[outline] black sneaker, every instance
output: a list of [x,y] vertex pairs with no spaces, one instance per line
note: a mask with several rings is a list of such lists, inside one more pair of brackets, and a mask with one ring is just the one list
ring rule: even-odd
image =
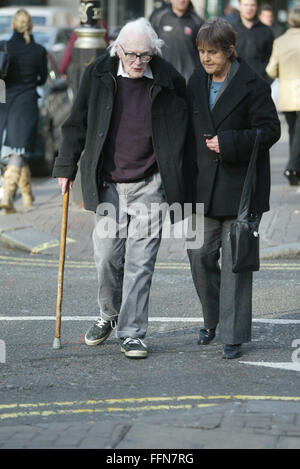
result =
[[147,356],[147,346],[143,343],[141,339],[135,338],[124,338],[126,339],[121,339],[121,351],[124,352],[126,357],[131,358],[146,358]]
[[207,329],[203,328],[201,330],[200,328],[198,343],[200,345],[207,345],[215,338],[216,328],[211,329]]
[[110,321],[99,318],[88,330],[85,335],[85,343],[88,345],[97,345],[103,342],[108,338],[112,331],[116,326],[117,321],[116,320]]

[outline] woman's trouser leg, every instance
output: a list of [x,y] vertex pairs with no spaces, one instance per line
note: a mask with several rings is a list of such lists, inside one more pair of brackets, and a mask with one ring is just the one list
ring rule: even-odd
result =
[[188,250],[188,254],[190,263],[193,281],[202,306],[204,321],[204,328],[209,329],[216,328],[219,321],[219,306],[220,284],[221,274],[219,262],[221,239],[221,225],[219,221],[205,216],[204,221],[204,241],[203,246],[199,249],[192,249]]
[[227,344],[239,344],[251,341],[252,305],[252,290],[253,276],[252,272],[236,273],[232,273],[232,257],[231,244],[229,236],[230,226],[233,220],[227,220],[222,223],[222,264],[221,273],[220,296],[220,317],[219,330],[222,343]]
[[[236,344],[251,341],[252,295],[252,273],[233,274],[232,269],[231,247],[229,236],[229,227],[233,220],[222,221],[206,217],[204,223],[204,243],[201,249],[188,251],[194,284],[202,306],[204,319],[204,326],[208,329],[215,328],[219,322],[220,337],[223,343],[230,344]],[[219,265],[220,251],[222,246],[222,259],[221,266]]]

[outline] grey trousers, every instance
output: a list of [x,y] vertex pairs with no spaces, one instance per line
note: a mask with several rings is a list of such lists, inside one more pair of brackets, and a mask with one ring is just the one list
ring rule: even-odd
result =
[[[163,221],[166,213],[163,191],[160,174],[157,173],[141,181],[133,183],[104,183],[101,201],[97,209],[93,234],[94,256],[98,274],[98,301],[101,317],[106,320],[118,319],[116,334],[117,338],[143,338],[146,334],[148,323],[148,307],[150,290],[155,263],[161,239]],[[162,211],[159,204],[163,204]]]
[[[252,305],[252,284],[253,276],[252,272],[236,274],[232,272],[231,246],[229,236],[229,231],[233,218],[222,221],[205,216],[204,223],[204,243],[201,248],[188,251],[192,275],[195,287],[202,305],[204,320],[204,327],[208,329],[216,328],[218,324],[221,341],[225,344],[239,344],[251,341]],[[222,252],[221,267],[219,263],[221,251]]]

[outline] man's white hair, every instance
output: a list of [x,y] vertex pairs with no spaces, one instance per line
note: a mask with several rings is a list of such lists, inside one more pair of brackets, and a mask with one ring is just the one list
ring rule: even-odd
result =
[[136,20],[128,22],[120,31],[118,37],[109,47],[111,57],[116,55],[116,45],[121,44],[122,46],[125,37],[132,33],[144,34],[148,35],[150,42],[150,46],[154,53],[155,54],[162,55],[161,49],[164,44],[163,40],[159,39],[155,31],[150,23],[146,18],[143,17]]

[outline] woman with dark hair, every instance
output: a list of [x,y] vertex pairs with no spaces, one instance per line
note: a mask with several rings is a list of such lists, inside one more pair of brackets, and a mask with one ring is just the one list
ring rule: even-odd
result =
[[[257,128],[262,130],[261,142],[257,164],[257,188],[253,207],[260,217],[264,211],[269,211],[270,175],[269,149],[280,137],[280,125],[275,107],[272,99],[269,85],[261,78],[241,59],[237,57],[235,49],[236,35],[231,25],[224,19],[209,20],[200,28],[197,38],[197,45],[201,62],[190,79],[188,86],[188,96],[193,138],[191,148],[193,148],[193,162],[194,202],[204,203],[204,243],[200,249],[192,249],[188,251],[194,284],[202,305],[204,320],[204,328],[200,329],[199,344],[206,345],[214,339],[218,323],[221,341],[224,345],[223,358],[233,359],[242,355],[241,343],[251,341],[252,300],[252,272],[240,273],[233,273],[229,231],[231,223],[236,219],[242,190],[256,134]],[[220,268],[219,261],[222,248],[222,262]]]
[[14,213],[13,199],[18,186],[21,190],[24,206],[29,208],[33,202],[30,179],[30,172],[28,162],[28,156],[34,149],[38,120],[38,112],[36,87],[44,84],[47,78],[47,53],[45,48],[35,42],[32,33],[32,18],[26,10],[20,9],[15,14],[12,21],[13,34],[7,44],[10,61],[6,83],[6,103],[0,105],[0,156],[2,160],[7,161],[7,167],[4,175],[3,194],[0,206],[7,213]]

